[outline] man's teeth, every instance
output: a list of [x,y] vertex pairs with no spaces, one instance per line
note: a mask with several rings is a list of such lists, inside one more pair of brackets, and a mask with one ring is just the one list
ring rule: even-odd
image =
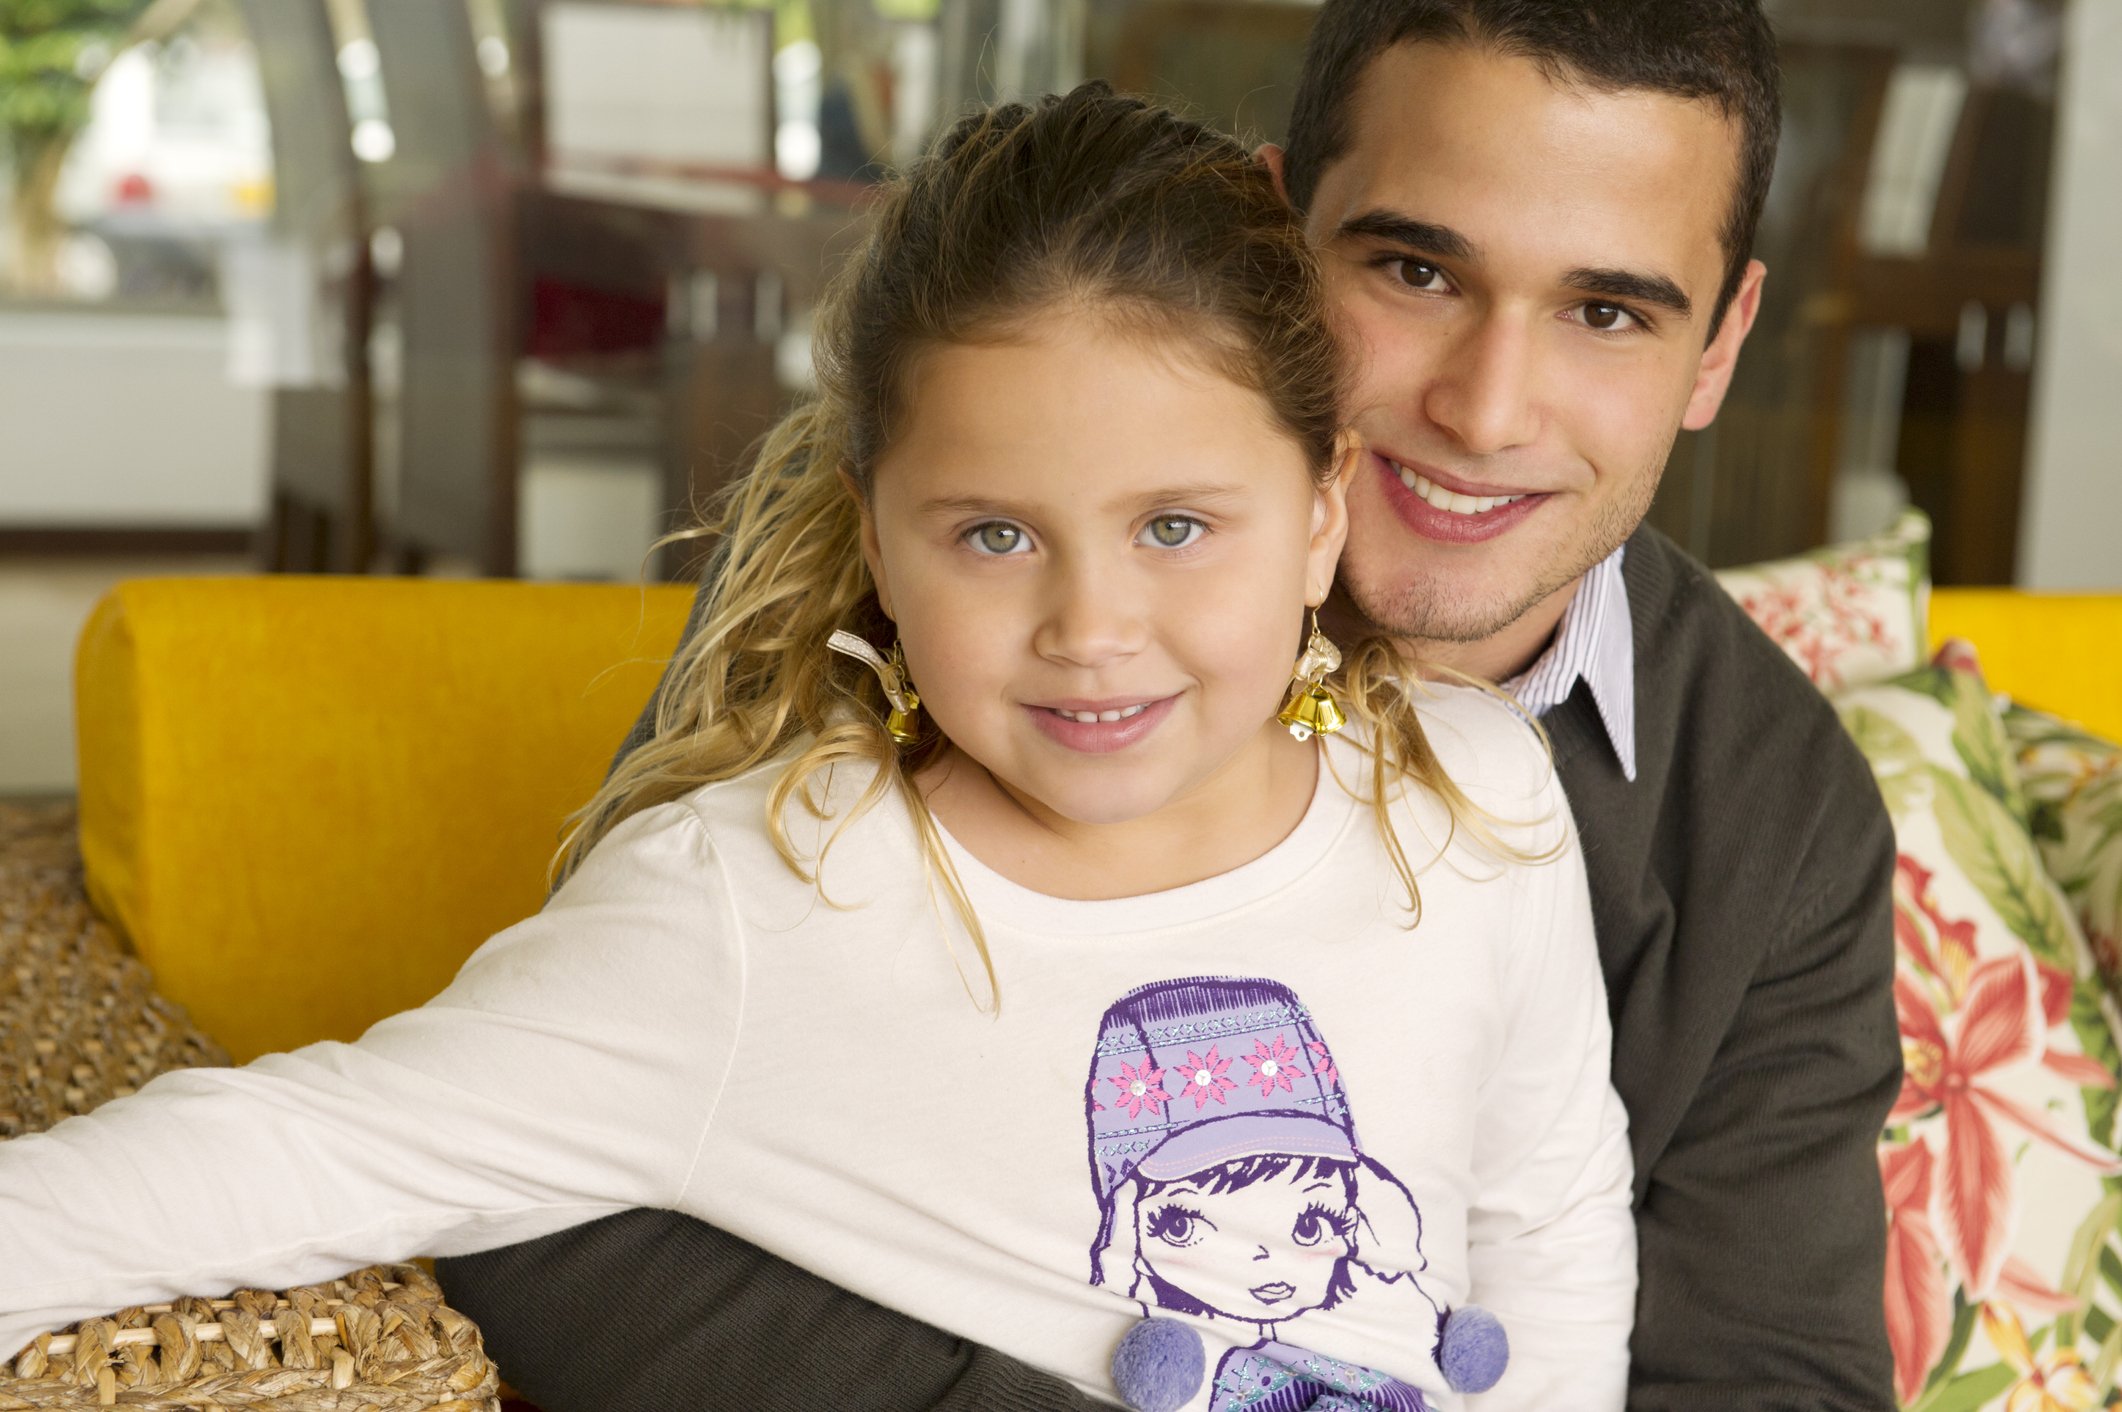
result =
[[1052,708],[1059,716],[1081,723],[1113,722],[1133,717],[1145,710],[1148,702],[1123,708],[1100,711],[1076,711],[1063,708]]
[[1460,515],[1478,515],[1525,498],[1521,495],[1475,497],[1454,492],[1438,485],[1404,467],[1393,463],[1402,484],[1433,508]]

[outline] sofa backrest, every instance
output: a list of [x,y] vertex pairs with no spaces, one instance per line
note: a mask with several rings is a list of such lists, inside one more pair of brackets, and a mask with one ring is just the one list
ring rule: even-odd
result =
[[103,599],[84,631],[75,663],[81,836],[91,898],[155,971],[160,987],[239,1060],[323,1038],[352,1038],[377,1018],[428,999],[485,937],[539,908],[564,818],[592,794],[678,638],[691,593],[682,588],[272,576],[129,581]]

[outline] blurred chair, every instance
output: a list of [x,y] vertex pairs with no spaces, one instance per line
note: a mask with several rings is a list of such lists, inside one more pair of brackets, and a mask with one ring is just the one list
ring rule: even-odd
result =
[[272,405],[269,506],[258,547],[267,570],[366,572],[373,552],[373,416],[368,352],[374,293],[367,208],[325,0],[237,0],[255,47],[272,134],[275,198],[272,228],[273,266],[285,275],[276,291],[277,370]]

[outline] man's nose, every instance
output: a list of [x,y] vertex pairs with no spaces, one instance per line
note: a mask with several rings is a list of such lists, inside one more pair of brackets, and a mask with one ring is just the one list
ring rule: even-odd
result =
[[1129,581],[1123,567],[1100,559],[1088,558],[1063,565],[1057,570],[1035,639],[1034,649],[1049,659],[1095,668],[1132,654],[1142,647],[1143,621],[1141,595]]
[[1532,441],[1538,432],[1538,418],[1534,386],[1534,340],[1521,319],[1492,311],[1460,330],[1445,352],[1425,396],[1423,410],[1431,422],[1449,434],[1471,455],[1492,455]]

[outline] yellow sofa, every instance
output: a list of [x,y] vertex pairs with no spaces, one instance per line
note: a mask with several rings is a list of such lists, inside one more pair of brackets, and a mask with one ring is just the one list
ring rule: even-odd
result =
[[[91,897],[201,1026],[240,1059],[322,1038],[351,1038],[378,1017],[425,1000],[483,938],[538,907],[565,816],[592,793],[680,633],[690,594],[683,588],[263,577],[132,581],[113,591],[85,628],[76,665],[81,835]],[[1933,634],[1976,640],[1995,686],[2117,739],[2122,728],[2122,598],[1939,591],[1932,602]]]

